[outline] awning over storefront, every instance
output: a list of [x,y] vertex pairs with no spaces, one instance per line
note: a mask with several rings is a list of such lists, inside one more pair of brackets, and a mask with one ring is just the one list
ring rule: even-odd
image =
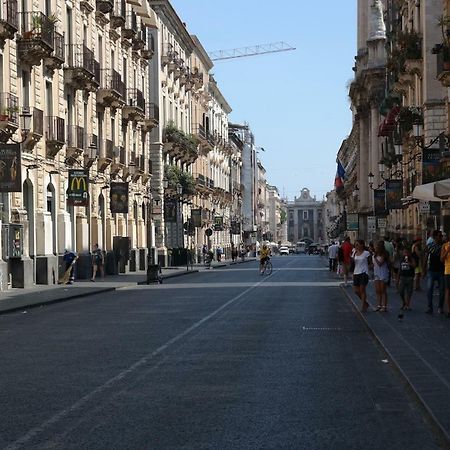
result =
[[418,200],[425,201],[434,201],[441,202],[447,200],[450,196],[450,178],[445,180],[439,181],[416,186],[413,191],[412,197]]
[[439,198],[441,199],[448,200],[450,196],[450,179],[446,179],[435,183],[434,191],[434,195]]

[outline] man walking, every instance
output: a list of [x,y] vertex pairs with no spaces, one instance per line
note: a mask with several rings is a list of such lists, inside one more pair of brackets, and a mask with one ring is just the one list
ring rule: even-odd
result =
[[335,272],[337,267],[337,262],[338,246],[336,243],[332,242],[328,249],[329,261],[329,269],[331,272]]
[[91,281],[95,282],[95,278],[98,270],[100,271],[101,277],[103,280],[104,278],[104,258],[103,253],[99,247],[98,244],[94,244],[94,247],[92,253],[92,267],[93,271]]
[[435,282],[437,282],[439,293],[439,300],[438,313],[442,313],[443,311],[445,295],[444,278],[444,264],[440,259],[443,242],[443,234],[438,230],[434,230],[430,239],[427,240],[426,255],[428,273],[427,280],[427,290],[428,308],[426,312],[429,314],[433,314],[433,294]]
[[347,285],[350,272],[351,258],[353,247],[350,241],[350,237],[346,236],[343,243],[342,242],[341,248],[343,259],[343,267],[344,281],[344,285]]

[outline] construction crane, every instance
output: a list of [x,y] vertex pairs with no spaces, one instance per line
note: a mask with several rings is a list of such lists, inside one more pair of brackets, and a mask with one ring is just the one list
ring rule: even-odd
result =
[[246,57],[259,55],[263,54],[283,52],[296,50],[297,49],[284,42],[278,42],[276,43],[272,43],[246,47],[227,50],[223,50],[215,51],[209,53],[210,59],[213,61],[223,60]]

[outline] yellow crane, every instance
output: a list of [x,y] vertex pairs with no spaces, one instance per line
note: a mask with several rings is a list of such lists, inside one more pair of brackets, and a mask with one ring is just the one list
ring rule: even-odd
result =
[[258,45],[232,49],[226,50],[221,50],[210,52],[209,55],[211,60],[214,61],[224,60],[238,58],[254,56],[263,54],[283,52],[296,50],[296,48],[284,42],[275,42],[277,43],[262,44]]

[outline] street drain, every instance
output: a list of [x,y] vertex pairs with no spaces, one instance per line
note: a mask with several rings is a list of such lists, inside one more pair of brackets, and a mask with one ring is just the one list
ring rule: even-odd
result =
[[303,326],[302,329],[304,331],[342,331],[342,328],[338,327],[307,327]]

